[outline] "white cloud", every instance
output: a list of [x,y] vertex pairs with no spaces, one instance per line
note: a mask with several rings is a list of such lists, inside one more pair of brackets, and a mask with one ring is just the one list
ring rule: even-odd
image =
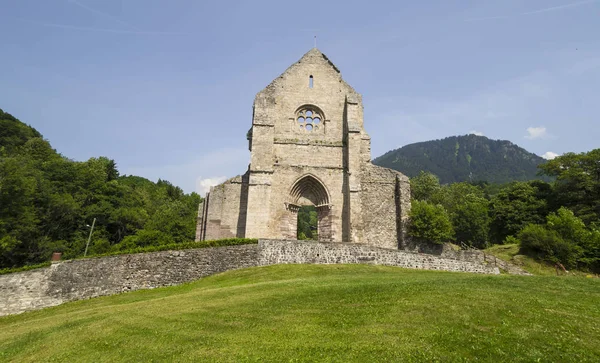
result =
[[547,131],[545,127],[528,127],[527,130],[528,135],[524,137],[531,140],[545,138],[548,136]]
[[482,133],[484,132],[478,131],[473,130],[468,133],[471,134],[478,136],[486,136]]
[[544,159],[551,160],[559,156],[559,154],[549,151],[545,153],[542,156]]
[[196,192],[202,196],[204,196],[210,191],[210,187],[215,186],[227,180],[227,177],[223,176],[218,176],[220,177],[214,177],[206,178],[198,177],[196,180]]

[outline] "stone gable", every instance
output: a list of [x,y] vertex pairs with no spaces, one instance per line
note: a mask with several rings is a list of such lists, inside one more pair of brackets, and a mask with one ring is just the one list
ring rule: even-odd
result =
[[297,211],[303,205],[315,205],[318,213],[318,233],[320,241],[365,243],[388,248],[403,248],[404,244],[406,224],[410,207],[410,194],[408,178],[392,170],[371,165],[370,138],[364,128],[362,96],[343,80],[338,68],[318,49],[313,48],[255,96],[253,108],[252,127],[247,133],[251,155],[249,168],[245,173],[211,189],[199,209],[196,239],[201,240],[234,237],[296,239]]

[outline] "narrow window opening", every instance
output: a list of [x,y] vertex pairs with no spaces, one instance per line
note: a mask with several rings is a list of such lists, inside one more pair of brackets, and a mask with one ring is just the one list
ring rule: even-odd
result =
[[309,88],[313,88],[313,77],[314,76],[310,75],[309,80]]

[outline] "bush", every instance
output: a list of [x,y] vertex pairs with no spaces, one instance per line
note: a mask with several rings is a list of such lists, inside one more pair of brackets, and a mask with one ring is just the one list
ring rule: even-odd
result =
[[563,239],[557,231],[548,229],[545,226],[532,224],[525,227],[518,235],[523,253],[532,254],[546,261],[554,263],[559,262],[568,268],[572,268],[576,266],[578,261],[582,254],[582,249],[577,245]]
[[425,201],[413,200],[411,204],[411,221],[409,229],[409,235],[417,239],[434,242],[439,244],[453,240],[454,232],[449,216],[445,209],[440,205],[435,205]]
[[119,243],[113,246],[112,249],[114,251],[127,250],[136,248],[141,247],[156,246],[173,244],[174,240],[170,236],[163,232],[156,230],[138,230],[135,235],[131,235],[126,237]]
[[117,255],[152,252],[175,250],[180,250],[200,248],[214,247],[231,246],[249,244],[254,244],[258,243],[258,239],[238,238],[229,238],[231,239],[209,240],[207,241],[193,242],[173,243],[161,245],[153,245],[142,247],[137,247],[125,248],[125,246],[120,246],[121,249],[106,253],[87,256],[88,257],[96,257]]

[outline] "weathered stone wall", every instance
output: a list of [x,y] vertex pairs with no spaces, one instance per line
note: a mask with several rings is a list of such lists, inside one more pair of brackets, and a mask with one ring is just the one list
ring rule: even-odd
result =
[[65,302],[130,291],[174,285],[195,280],[205,276],[229,270],[255,266],[259,264],[258,244],[212,248],[194,249],[178,251],[167,251],[67,261],[56,263],[50,267],[0,276],[0,316],[22,312],[60,304]]
[[362,216],[362,226],[357,226],[363,230],[361,237],[362,241],[373,241],[374,245],[385,248],[403,248],[406,232],[406,228],[410,206],[410,185],[407,177],[393,170],[368,164],[364,166],[361,175],[361,191],[360,196],[362,204],[361,212]]
[[531,274],[515,264],[499,259],[495,256],[476,249],[470,249],[466,250],[462,249],[456,249],[456,246],[449,243],[439,244],[412,241],[403,249],[414,253],[427,254],[437,256],[441,258],[472,262],[478,264],[486,264],[500,269],[509,274],[520,275],[531,275]]
[[318,264],[350,264],[363,263],[419,269],[494,274],[499,274],[498,268],[491,266],[468,261],[463,261],[452,259],[446,259],[431,255],[406,252],[393,249],[385,249],[357,243],[329,243],[290,241],[284,240],[261,240],[260,265],[285,264],[301,264],[305,263]]
[[203,216],[198,218],[197,232],[196,233],[197,241],[209,239],[220,239],[237,237],[240,238],[245,238],[247,203],[247,198],[248,184],[247,175],[243,175],[234,177],[219,185],[212,187],[207,195],[205,200],[201,204],[203,208]]
[[362,244],[305,242],[284,240],[260,240],[259,244],[148,253],[59,262],[45,268],[0,276],[0,316],[24,312],[61,304],[65,302],[142,289],[146,289],[179,284],[224,271],[255,266],[289,263],[314,263],[318,264],[355,263],[377,264],[409,268],[497,274],[499,269],[491,265],[461,260],[440,258],[433,255],[421,254],[389,249],[383,249]]

